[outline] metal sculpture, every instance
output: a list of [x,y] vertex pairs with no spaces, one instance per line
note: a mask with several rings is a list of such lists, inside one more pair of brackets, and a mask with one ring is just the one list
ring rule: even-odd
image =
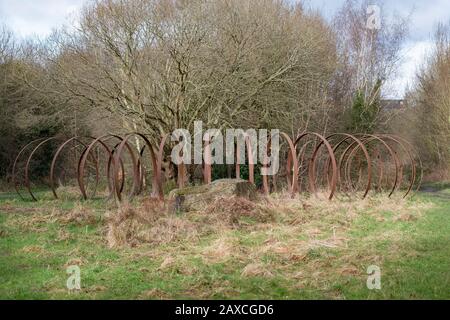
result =
[[[286,149],[283,153],[285,157],[282,161],[287,183],[288,192],[293,196],[303,191],[302,186],[306,186],[311,194],[317,194],[320,182],[328,191],[327,198],[331,200],[338,192],[352,197],[361,191],[362,198],[367,197],[371,190],[379,191],[387,186],[390,196],[405,184],[403,197],[407,197],[414,189],[414,184],[420,185],[423,173],[421,161],[411,144],[403,138],[389,134],[359,134],[337,133],[326,136],[313,132],[305,132],[294,138],[280,131],[279,136]],[[58,137],[42,138],[31,141],[20,150],[14,162],[12,173],[12,181],[15,189],[21,198],[26,199],[19,189],[22,183],[34,202],[38,200],[32,190],[30,174],[32,159],[43,146],[52,141],[63,140],[52,157],[49,176],[50,186],[54,198],[58,198],[55,182],[55,172],[56,164],[63,150],[71,143],[76,143],[84,148],[78,160],[76,169],[78,186],[83,199],[88,199],[85,180],[87,161],[91,159],[95,168],[95,185],[94,194],[101,177],[100,160],[93,150],[103,149],[106,160],[105,175],[110,195],[119,201],[123,199],[125,180],[124,151],[126,150],[131,160],[132,172],[132,186],[128,194],[128,199],[142,193],[146,170],[144,153],[148,153],[153,174],[151,180],[153,197],[163,200],[164,179],[163,174],[164,148],[167,144],[169,135],[165,135],[156,147],[143,133],[129,133],[124,137],[110,134],[98,138],[92,137],[72,137],[65,139]],[[249,183],[255,183],[253,153],[249,138],[245,137],[246,154],[242,155],[236,148],[236,163],[235,167],[236,177],[240,178],[240,158],[245,156],[249,167]],[[211,155],[210,141],[204,144],[203,161],[203,179],[206,184],[211,183]],[[177,183],[180,188],[186,185],[186,163],[177,165],[178,172]],[[266,195],[271,192],[269,176],[262,174],[262,190]],[[144,141],[144,146],[140,149],[129,144],[132,138]],[[268,153],[276,152],[271,148],[273,136],[268,138]],[[20,168],[20,164],[28,152],[24,168]],[[276,175],[271,177],[275,189],[277,179]],[[19,173],[23,173],[23,181],[19,181]],[[110,141],[116,141],[112,147]],[[403,178],[408,173],[408,179]],[[265,162],[263,169],[268,166]]]

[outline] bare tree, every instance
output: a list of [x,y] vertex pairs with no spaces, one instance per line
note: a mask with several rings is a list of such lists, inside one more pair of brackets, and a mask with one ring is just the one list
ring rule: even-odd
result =
[[[368,8],[373,7],[373,2],[364,1],[360,4],[353,0],[347,0],[335,18],[334,27],[337,38],[337,50],[339,57],[339,69],[332,84],[333,100],[339,107],[349,107],[356,95],[360,95],[364,103],[363,112],[371,106],[383,94],[389,93],[386,86],[386,81],[396,76],[396,70],[401,60],[400,51],[408,31],[409,17],[398,17],[390,18],[383,8],[382,2],[375,2],[380,11],[373,14],[381,14],[374,18],[378,20],[375,25],[370,25],[370,17]],[[371,127],[387,122],[389,114],[378,112]],[[365,118],[362,113],[361,117]]]
[[414,112],[415,118],[413,132],[416,137],[417,145],[422,157],[428,165],[427,168],[432,171],[441,176],[448,173],[450,166],[450,54],[450,24],[446,25],[440,24],[436,31],[434,40],[435,44],[434,51],[429,58],[427,62],[417,76],[416,86],[410,94],[410,101],[414,108],[410,109]]
[[299,6],[293,7],[282,1],[264,0],[174,1],[139,0],[125,1],[103,0],[87,6],[75,31],[59,31],[50,38],[43,53],[53,83],[52,87],[66,97],[75,97],[93,108],[106,110],[122,120],[124,131],[143,131],[156,142],[160,136],[177,128],[192,128],[194,120],[203,120],[206,125],[218,127],[270,125],[291,129],[307,124],[318,105],[324,105],[327,87],[335,66],[335,46],[332,32],[319,15],[306,12]]
[[5,64],[11,60],[12,59],[15,45],[13,41],[13,35],[11,31],[4,25],[0,25],[0,64]]

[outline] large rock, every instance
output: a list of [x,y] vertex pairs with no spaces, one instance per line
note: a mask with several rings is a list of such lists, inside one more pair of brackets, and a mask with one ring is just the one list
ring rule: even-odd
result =
[[204,209],[212,202],[220,198],[236,196],[245,198],[251,200],[256,200],[257,196],[256,187],[248,181],[239,179],[224,179],[220,180],[217,180],[208,185],[195,186],[172,190],[169,195],[170,200],[174,201],[174,211],[180,211],[184,212],[193,211],[198,211]]

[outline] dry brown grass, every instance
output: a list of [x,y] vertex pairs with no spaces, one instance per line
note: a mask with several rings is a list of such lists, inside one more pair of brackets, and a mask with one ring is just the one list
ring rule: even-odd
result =
[[170,299],[170,295],[167,293],[161,290],[157,289],[150,289],[152,290],[145,291],[145,292],[141,294],[139,298],[143,300],[154,299],[161,300]]
[[267,205],[267,202],[254,202],[244,198],[238,197],[223,197],[217,199],[204,209],[201,213],[211,218],[212,222],[221,222],[232,226],[236,226],[242,224],[242,218],[250,218],[258,222],[265,223],[274,221],[273,213]]
[[[233,223],[228,225],[223,222],[215,226],[219,229],[216,239],[208,247],[196,251],[202,257],[204,262],[209,264],[233,260],[243,265],[241,273],[242,277],[271,277],[277,274],[282,274],[296,282],[299,288],[312,285],[326,289],[330,285],[323,279],[330,279],[330,275],[360,277],[365,277],[362,265],[381,264],[387,257],[399,254],[406,239],[404,234],[395,230],[385,230],[367,237],[363,242],[354,243],[348,232],[355,220],[362,216],[373,218],[377,223],[386,222],[394,224],[398,222],[414,222],[432,205],[425,202],[411,202],[398,196],[389,199],[384,195],[373,196],[363,200],[342,200],[328,201],[324,196],[305,198],[300,196],[293,199],[286,195],[273,195],[262,203],[254,204],[250,211],[252,217],[259,213],[265,216],[270,213],[271,219],[256,219],[254,224]],[[371,245],[379,240],[391,242],[388,252],[382,255]],[[243,236],[250,243],[243,245],[238,238],[233,238],[231,230],[237,228],[243,231]],[[202,213],[220,215],[221,209]],[[247,210],[244,216],[248,216]]]
[[9,236],[9,232],[2,226],[0,226],[0,238],[5,238]]
[[98,219],[94,211],[88,208],[81,203],[77,203],[74,208],[67,213],[61,214],[60,212],[60,222],[66,223],[73,223],[82,226],[89,225],[93,225],[97,223]]
[[[108,221],[108,243],[112,247],[149,245],[146,254],[150,259],[161,259],[158,271],[162,275],[175,273],[189,275],[196,274],[198,266],[191,261],[196,259],[207,265],[220,264],[229,268],[228,272],[238,272],[243,278],[256,277],[271,278],[281,275],[292,282],[292,286],[299,289],[313,286],[320,290],[329,291],[333,298],[341,298],[340,294],[330,289],[333,279],[340,277],[360,278],[364,281],[366,267],[371,264],[382,265],[386,259],[413,251],[404,248],[408,237],[397,229],[382,228],[365,236],[363,240],[356,242],[349,233],[358,218],[370,219],[372,224],[383,223],[414,223],[432,205],[426,202],[409,201],[397,196],[389,198],[385,195],[376,195],[363,200],[354,199],[328,201],[325,195],[292,198],[285,194],[275,194],[256,203],[240,198],[224,198],[212,203],[202,211],[177,214],[171,213],[168,209],[171,205],[148,201],[140,205],[125,205],[116,212],[111,212]],[[219,290],[228,290],[222,286],[208,290],[203,285],[201,293],[194,287],[186,294],[206,298]],[[387,251],[382,253],[372,244],[389,241]],[[148,296],[165,297],[162,292],[147,292]]]
[[57,188],[58,199],[63,200],[67,201],[68,200],[79,199],[81,196],[79,187],[75,186],[61,186]]
[[[43,233],[48,231],[49,225],[57,223],[62,225],[73,224],[80,226],[95,225],[101,220],[101,217],[97,215],[95,210],[80,202],[75,204],[74,208],[70,210],[64,210],[54,205],[50,206],[46,203],[37,206],[33,208],[23,208],[13,206],[10,204],[1,208],[2,212],[11,212],[11,218],[6,220],[5,227],[18,228],[24,232],[30,232]],[[69,235],[64,228],[60,229],[56,241],[63,241],[69,239]],[[3,211],[5,207],[7,208]]]
[[[267,241],[257,249],[261,252],[273,252],[280,255],[286,255],[288,259],[299,259],[310,249],[321,248],[346,248],[348,240],[345,234],[352,222],[361,214],[369,215],[381,222],[385,220],[384,213],[389,212],[393,214],[392,221],[414,221],[428,205],[415,203],[412,207],[405,198],[395,197],[390,199],[384,196],[376,196],[361,200],[340,200],[328,201],[325,196],[304,198],[299,196],[293,199],[285,194],[278,194],[254,203],[246,199],[234,197],[218,199],[200,212],[192,212],[177,214],[170,212],[170,204],[152,200],[145,200],[137,205],[124,204],[117,210],[107,212],[107,239],[110,247],[135,246],[146,243],[159,244],[182,242],[195,244],[203,236],[215,235],[216,241],[202,251],[203,258],[209,261],[223,260],[229,257],[229,252],[236,251],[236,242],[227,234],[232,230],[247,230],[248,232],[263,233],[267,236]],[[308,241],[298,239],[298,235],[307,236]]]
[[106,216],[107,222],[107,240],[110,247],[131,246],[136,246],[142,243],[149,243],[158,244],[172,242],[182,239],[185,240],[192,240],[197,236],[195,223],[177,216],[169,213],[170,204],[166,202],[162,202],[155,200],[145,200],[142,204],[138,205],[122,204],[118,210],[107,212]]
[[226,261],[230,259],[236,255],[240,253],[235,250],[240,246],[237,239],[232,237],[226,233],[218,235],[218,238],[209,245],[202,249],[201,254],[202,259],[205,263],[210,264],[218,263]]
[[27,246],[23,247],[21,251],[25,253],[29,253],[42,254],[46,253],[46,250],[41,246],[34,245],[30,246]]
[[[31,232],[42,233],[48,231],[48,224],[53,223],[58,221],[60,216],[60,210],[53,208],[48,209],[44,210],[37,208],[33,208],[29,211],[28,208],[20,208],[24,210],[19,210],[15,211],[14,207],[10,207],[11,209],[11,213],[14,212],[13,217],[5,221],[5,227],[13,228],[18,227],[21,231],[26,232]],[[23,215],[27,215],[24,219]]]
[[171,203],[148,199],[137,205],[123,204],[117,211],[110,211],[106,214],[108,225],[107,239],[110,247],[119,247],[124,245],[135,246],[144,243],[158,244],[182,241],[195,243],[202,236],[217,232],[222,229],[227,229],[239,227],[245,227],[246,223],[242,218],[249,218],[262,223],[273,221],[273,214],[261,204],[241,198],[232,197],[219,199],[200,212],[192,212],[177,214],[171,212]]

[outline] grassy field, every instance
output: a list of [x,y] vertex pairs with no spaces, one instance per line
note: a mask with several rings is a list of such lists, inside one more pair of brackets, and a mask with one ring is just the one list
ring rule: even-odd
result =
[[[343,199],[330,202],[312,197],[293,199],[277,195],[256,205],[242,201],[227,199],[211,205],[202,212],[183,214],[164,214],[157,205],[141,199],[117,212],[113,203],[101,199],[85,202],[71,199],[69,194],[63,201],[43,200],[37,203],[20,201],[14,194],[0,194],[0,299],[316,299],[450,299],[450,202],[444,190],[439,196],[434,193],[420,193],[408,201],[397,197],[389,199],[384,195],[373,196],[369,199],[352,201]],[[77,264],[81,270],[81,291],[69,292],[66,287],[67,275],[66,268]],[[381,290],[369,290],[366,285],[367,269],[371,264],[381,267]],[[41,193],[46,199],[50,195]]]

